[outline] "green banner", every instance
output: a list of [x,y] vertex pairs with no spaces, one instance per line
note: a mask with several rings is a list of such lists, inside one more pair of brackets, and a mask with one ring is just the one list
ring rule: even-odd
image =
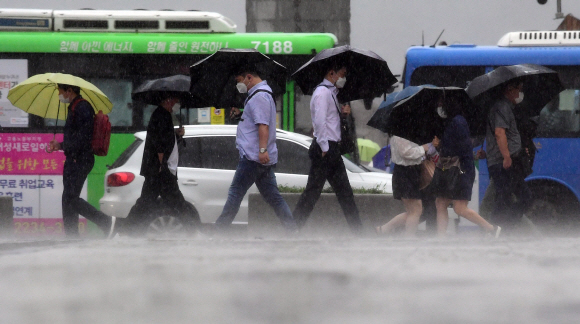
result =
[[325,33],[220,33],[208,34],[154,33],[94,33],[86,32],[82,33],[64,32],[0,32],[0,52],[25,53],[83,53],[106,54],[211,54],[222,48],[254,48],[265,54],[297,55],[304,54],[308,55],[334,46],[337,40],[333,34]]

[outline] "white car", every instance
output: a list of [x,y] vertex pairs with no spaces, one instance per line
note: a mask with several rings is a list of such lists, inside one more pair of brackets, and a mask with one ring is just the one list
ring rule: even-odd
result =
[[[203,223],[213,223],[220,215],[227,198],[228,192],[239,158],[239,154],[235,144],[236,125],[197,125],[195,126],[185,126],[185,147],[179,146],[178,184],[185,199],[193,205]],[[120,156],[105,175],[105,194],[100,200],[100,208],[105,214],[125,218],[140,195],[144,177],[139,176],[146,132],[139,132],[135,134],[136,140]],[[306,187],[310,163],[308,151],[312,138],[292,132],[277,130],[278,163],[275,170],[278,186]],[[392,175],[384,172],[370,172],[356,165],[344,157],[345,164],[350,183],[353,188],[379,189],[386,193],[392,193]],[[248,194],[243,200],[234,223],[248,223]],[[180,222],[174,219],[157,220],[155,226],[167,226],[167,222]],[[257,193],[258,189],[254,184],[247,193]],[[154,223],[154,219],[148,221]]]

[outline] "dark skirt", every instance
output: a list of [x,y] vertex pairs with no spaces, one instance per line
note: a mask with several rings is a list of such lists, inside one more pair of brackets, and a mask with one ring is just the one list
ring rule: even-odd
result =
[[440,168],[436,168],[434,174],[432,182],[434,192],[436,196],[453,200],[462,200],[471,201],[472,189],[475,178],[475,171],[466,172],[462,173],[457,176],[453,176],[453,170],[449,169],[444,171]]
[[420,185],[421,173],[421,165],[404,166],[395,164],[393,172],[392,182],[393,196],[394,198],[399,200],[404,199],[421,199],[422,197],[421,193],[419,189]]

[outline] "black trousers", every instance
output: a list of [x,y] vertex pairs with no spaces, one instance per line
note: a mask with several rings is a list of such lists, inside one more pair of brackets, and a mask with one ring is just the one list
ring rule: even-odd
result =
[[186,201],[178,186],[177,177],[171,173],[167,167],[164,167],[161,172],[153,176],[145,176],[145,180],[142,189],[141,195],[131,209],[125,222],[125,226],[131,227],[139,224],[147,218],[153,212],[159,212],[157,199],[160,195],[165,207],[170,208],[177,215],[182,216],[182,220],[194,226],[199,226],[201,223],[199,216],[193,211],[191,206]]
[[362,224],[359,216],[359,212],[354,200],[353,192],[349,182],[344,163],[340,154],[337,142],[329,142],[329,149],[326,155],[322,158],[322,150],[314,138],[309,150],[309,155],[311,162],[307,185],[298,202],[293,214],[300,228],[304,226],[314,207],[321,194],[324,185],[327,179],[335,192],[348,224],[352,231],[358,234],[362,228]]
[[[532,201],[531,192],[525,181],[526,176],[522,170],[518,170],[513,166],[508,169],[504,169],[502,163],[488,166],[488,170],[496,190],[495,205],[491,217],[492,222],[509,229],[515,227],[529,207]],[[515,202],[512,197],[515,195],[516,199]]]
[[95,224],[107,234],[110,229],[111,223],[111,218],[98,210],[86,201],[80,197],[80,195],[83,185],[94,165],[94,156],[91,154],[78,159],[66,158],[63,171],[63,184],[64,188],[62,198],[63,226],[67,237],[79,237],[79,231],[78,226],[79,224],[79,214],[83,216]]

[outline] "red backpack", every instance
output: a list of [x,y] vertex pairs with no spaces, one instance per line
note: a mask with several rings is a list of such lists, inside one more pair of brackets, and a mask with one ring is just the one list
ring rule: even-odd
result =
[[108,116],[104,114],[100,109],[99,112],[95,115],[94,120],[94,126],[93,133],[92,142],[91,142],[94,154],[98,156],[106,156],[108,152],[110,142],[111,130],[111,124]]
[[[111,124],[108,116],[104,114],[100,109],[96,115],[95,113],[94,119],[93,134],[91,144],[94,154],[98,156],[105,156],[107,155],[110,142],[111,130]],[[82,101],[86,101],[85,99],[81,99],[76,102],[71,108],[72,113],[74,113],[74,109],[77,104]]]

